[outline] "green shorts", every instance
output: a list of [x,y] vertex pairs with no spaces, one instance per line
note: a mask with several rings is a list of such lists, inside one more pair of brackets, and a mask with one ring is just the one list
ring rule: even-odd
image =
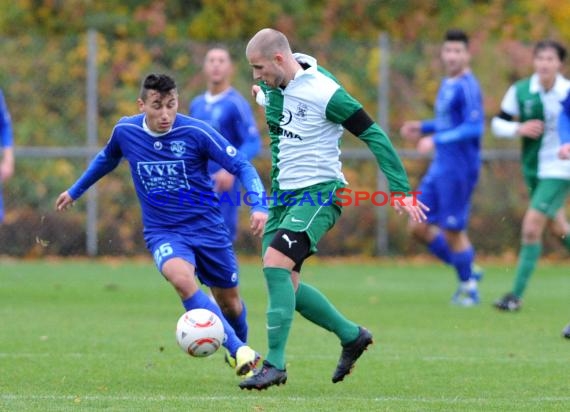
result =
[[570,192],[570,180],[560,179],[549,178],[545,179],[539,179],[532,193],[532,195],[530,207],[538,211],[551,218],[554,218],[559,209],[562,207],[566,198]]
[[286,229],[297,232],[306,232],[310,241],[311,253],[316,253],[316,245],[326,232],[332,228],[341,214],[342,208],[340,200],[335,193],[345,185],[339,181],[329,181],[301,189],[289,191],[282,191],[272,194],[273,199],[269,208],[269,214],[262,241],[262,257],[279,229]]

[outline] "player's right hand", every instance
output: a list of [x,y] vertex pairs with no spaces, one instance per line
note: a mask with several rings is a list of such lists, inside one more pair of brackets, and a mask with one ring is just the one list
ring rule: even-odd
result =
[[565,143],[560,147],[559,152],[558,154],[560,159],[569,160],[570,158],[570,143]]
[[231,190],[234,184],[235,180],[235,176],[228,172],[224,169],[220,169],[218,172],[214,173],[213,177],[214,183],[214,192],[219,193]]
[[266,101],[265,94],[259,85],[253,85],[251,91],[252,96],[253,96],[256,101],[257,104],[262,107],[266,105]]
[[543,134],[544,130],[544,122],[540,120],[536,119],[532,119],[525,122],[521,123],[517,131],[517,135],[532,138],[538,138]]
[[407,196],[401,200],[399,199],[393,202],[393,206],[397,213],[401,214],[405,212],[409,215],[412,221],[421,223],[427,220],[426,212],[430,210],[429,207],[424,204],[414,196]]
[[421,121],[405,121],[400,130],[400,135],[405,139],[411,141],[416,141],[422,137],[421,128]]
[[67,191],[65,191],[58,196],[55,206],[56,206],[56,210],[61,211],[68,209],[69,207],[73,206],[74,201]]
[[433,140],[433,136],[427,136],[419,139],[416,146],[416,150],[422,155],[426,155],[434,151],[435,144]]
[[250,226],[252,233],[256,236],[261,237],[263,234],[265,226],[268,216],[266,212],[256,211],[251,214],[250,219]]
[[261,91],[261,87],[258,85],[252,85],[251,92],[253,98],[256,98],[257,94]]

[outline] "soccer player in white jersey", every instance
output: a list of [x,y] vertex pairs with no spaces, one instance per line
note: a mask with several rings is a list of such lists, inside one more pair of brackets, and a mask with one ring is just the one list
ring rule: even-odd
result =
[[[123,157],[129,163],[132,179],[141,207],[145,241],[158,269],[176,290],[186,311],[198,308],[205,308],[217,314],[222,321],[227,338],[223,345],[236,361],[235,371],[239,375],[246,375],[254,368],[261,357],[236,335],[236,330],[246,331],[247,324],[238,288],[238,269],[229,233],[224,223],[208,170],[208,162],[212,159],[238,178],[250,193],[262,193],[263,186],[255,169],[237,149],[206,123],[178,113],[178,96],[175,81],[166,74],[150,74],[143,80],[138,104],[141,114],[123,118],[116,124],[106,145],[93,160],[83,175],[66,191],[56,199],[56,210],[65,210],[97,181],[118,166]],[[260,202],[252,201],[251,228],[255,235],[261,235],[267,218],[266,208]],[[198,287],[195,276],[212,291],[219,307]]]
[[570,163],[559,158],[560,140],[558,129],[558,118],[562,109],[561,102],[567,95],[570,88],[570,81],[560,73],[566,54],[565,48],[556,41],[544,40],[535,44],[533,62],[535,72],[531,76],[518,81],[508,89],[502,101],[500,113],[492,119],[492,131],[497,137],[521,140],[521,163],[523,176],[530,196],[530,203],[522,222],[522,236],[515,277],[511,290],[493,304],[497,309],[505,311],[515,311],[520,309],[523,295],[541,254],[543,232],[548,227],[560,240],[565,247],[570,251],[570,227],[566,219],[563,206],[566,198],[570,191]]
[[247,45],[246,56],[253,71],[254,80],[260,82],[252,88],[258,103],[264,106],[269,132],[272,157],[272,194],[268,220],[262,242],[264,271],[269,297],[267,316],[268,352],[262,367],[251,377],[239,383],[242,389],[263,389],[286,382],[285,349],[295,309],[308,320],[337,335],[342,345],[341,357],[331,379],[334,383],[342,381],[366,348],[372,343],[372,333],[343,316],[321,292],[300,280],[301,264],[316,250],[317,242],[335,224],[341,213],[342,206],[337,200],[338,191],[347,184],[341,170],[339,140],[345,128],[365,142],[374,154],[390,185],[390,191],[402,193],[401,203],[395,202],[398,212],[408,212],[416,221],[425,219],[424,206],[409,194],[410,188],[405,170],[388,137],[363,109],[362,105],[346,92],[333,76],[317,64],[313,57],[292,52],[285,34],[272,29],[263,29],[254,35]]

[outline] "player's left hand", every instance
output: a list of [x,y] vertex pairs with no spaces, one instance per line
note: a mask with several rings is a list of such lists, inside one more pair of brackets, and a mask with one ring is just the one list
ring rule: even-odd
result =
[[417,151],[421,154],[426,155],[430,153],[434,150],[435,145],[433,140],[433,136],[425,136],[427,137],[422,137],[418,142],[416,147]]
[[400,129],[400,135],[406,140],[415,142],[422,137],[421,128],[421,122],[416,120],[413,121],[408,121],[404,122],[404,123]]
[[255,211],[251,214],[250,219],[250,227],[254,235],[260,237],[263,235],[264,228],[267,220],[268,216],[266,212]]
[[59,195],[56,201],[56,210],[61,211],[63,211],[67,209],[72,206],[74,201],[72,197],[69,194],[67,190]]
[[214,173],[213,177],[214,183],[214,191],[217,193],[225,192],[230,190],[234,186],[235,176],[230,173],[224,169],[220,169],[218,172]]
[[14,170],[14,166],[13,161],[7,160],[9,159],[4,159],[4,160],[0,162],[0,182],[4,182],[8,180],[13,176]]
[[412,221],[419,222],[424,222],[427,218],[425,212],[431,210],[424,204],[418,200],[416,196],[408,196],[402,199],[394,199],[393,206],[397,213],[401,214],[405,212],[409,215]]
[[560,159],[562,159],[566,160],[570,159],[570,143],[565,143],[560,147],[559,152],[558,154]]

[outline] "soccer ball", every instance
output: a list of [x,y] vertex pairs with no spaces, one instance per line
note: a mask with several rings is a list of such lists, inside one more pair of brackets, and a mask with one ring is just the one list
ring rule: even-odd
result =
[[179,318],[176,329],[176,338],[178,343],[182,350],[195,357],[204,357],[209,356],[216,352],[222,344],[224,340],[224,327],[219,317],[214,313],[206,309],[199,308],[188,311]]

